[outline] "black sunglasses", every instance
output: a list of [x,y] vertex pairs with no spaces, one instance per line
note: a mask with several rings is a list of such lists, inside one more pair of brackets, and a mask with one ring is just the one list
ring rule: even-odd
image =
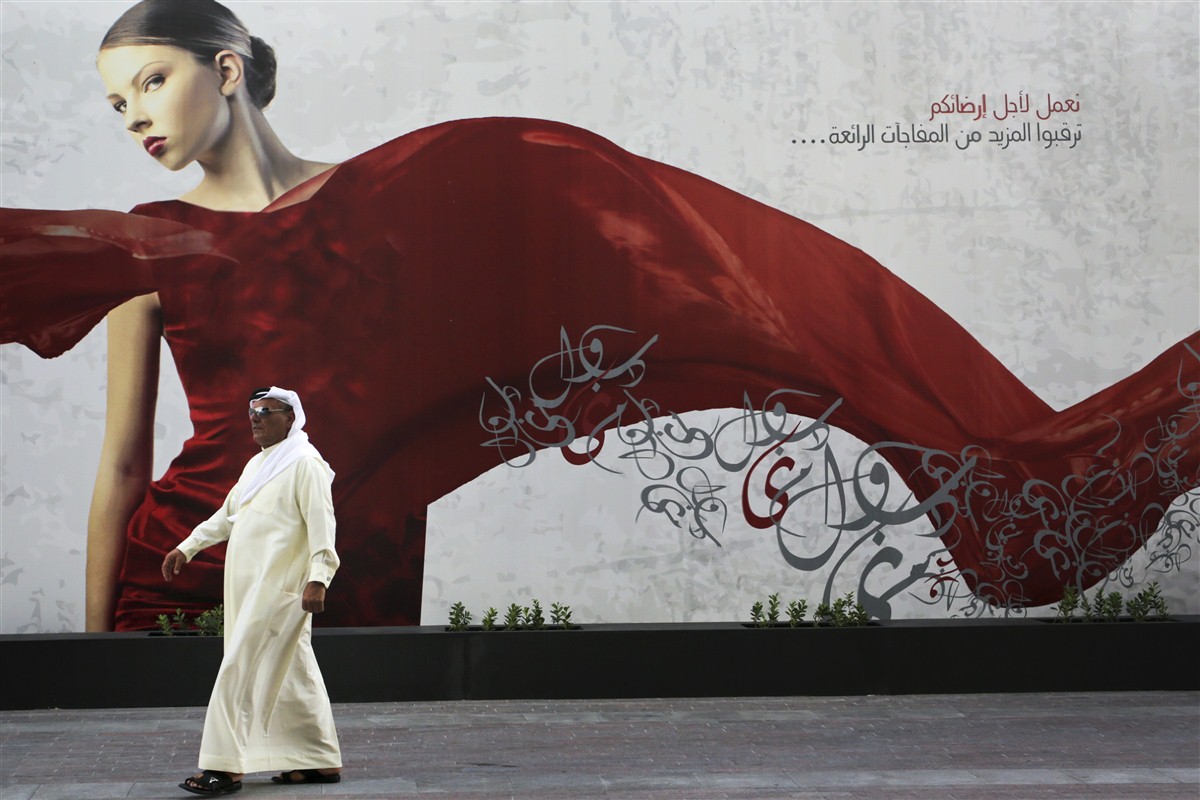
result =
[[293,409],[287,407],[283,408],[274,408],[264,407],[256,408],[252,407],[248,409],[248,414],[250,418],[263,418],[267,417],[272,413],[287,413]]

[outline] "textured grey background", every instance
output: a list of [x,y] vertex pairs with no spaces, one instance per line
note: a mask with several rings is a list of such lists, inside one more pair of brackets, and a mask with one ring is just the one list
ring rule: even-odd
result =
[[[1198,15],[1196,3],[366,3],[340,2],[230,3],[251,29],[277,48],[280,89],[269,114],[284,140],[305,157],[336,161],[426,124],[463,117],[505,115],[552,118],[591,129],[636,153],[693,171],[809,221],[865,250],[944,308],[1050,404],[1060,409],[1127,375],[1200,325]],[[536,598],[571,604],[577,621],[697,620],[745,617],[750,603],[775,590],[815,602],[826,589],[840,595],[858,583],[853,563],[834,576],[798,574],[783,563],[772,536],[729,522],[720,548],[637,511],[641,482],[589,467],[571,468],[554,453],[521,470],[499,467],[431,508],[424,620],[437,623],[456,599],[477,610]],[[67,356],[44,362],[17,345],[0,348],[3,460],[0,469],[0,632],[81,630],[84,530],[104,416],[105,352],[102,326]],[[33,208],[116,208],[180,194],[197,180],[197,173],[166,174],[127,140],[94,72],[95,46],[126,3],[4,1],[0,6],[0,203]],[[929,106],[949,93],[994,98],[1019,91],[1081,100],[1069,123],[1082,134],[1076,148],[988,144],[987,133],[1008,128],[1008,121],[955,119],[951,136],[983,132],[978,144],[837,146],[807,143],[854,125],[929,124]],[[156,438],[156,473],[161,473],[190,431],[183,392],[165,353]],[[1158,579],[1177,611],[1200,612],[1200,559],[1193,558]],[[915,528],[887,534],[913,564],[938,548]],[[906,595],[893,600],[894,616],[939,616],[962,611]],[[834,446],[849,458],[862,446],[845,435]],[[1144,555],[1130,565],[1135,581],[1144,580]],[[818,535],[823,508],[805,508]]]

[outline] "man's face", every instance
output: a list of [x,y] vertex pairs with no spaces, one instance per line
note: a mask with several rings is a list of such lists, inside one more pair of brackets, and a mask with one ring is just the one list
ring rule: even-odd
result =
[[[252,434],[256,443],[264,449],[280,442],[285,439],[295,419],[294,412],[279,400],[272,398],[251,401],[249,416],[250,415]],[[255,409],[270,409],[266,416],[260,416]]]

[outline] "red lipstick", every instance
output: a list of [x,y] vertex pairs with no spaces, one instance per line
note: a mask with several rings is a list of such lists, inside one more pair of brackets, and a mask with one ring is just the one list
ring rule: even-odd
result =
[[157,157],[165,148],[166,137],[154,136],[148,136],[143,139],[143,146],[151,156]]

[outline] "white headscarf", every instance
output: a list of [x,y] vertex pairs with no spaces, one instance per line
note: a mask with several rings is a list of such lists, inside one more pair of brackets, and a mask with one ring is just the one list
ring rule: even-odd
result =
[[285,439],[274,446],[239,497],[238,504],[238,512],[228,516],[230,522],[235,521],[242,507],[249,503],[262,487],[298,460],[307,457],[314,457],[320,460],[332,482],[335,473],[323,459],[320,454],[310,442],[307,434],[303,430],[306,418],[298,393],[272,386],[267,392],[251,400],[276,399],[290,406],[295,418],[293,423]]

